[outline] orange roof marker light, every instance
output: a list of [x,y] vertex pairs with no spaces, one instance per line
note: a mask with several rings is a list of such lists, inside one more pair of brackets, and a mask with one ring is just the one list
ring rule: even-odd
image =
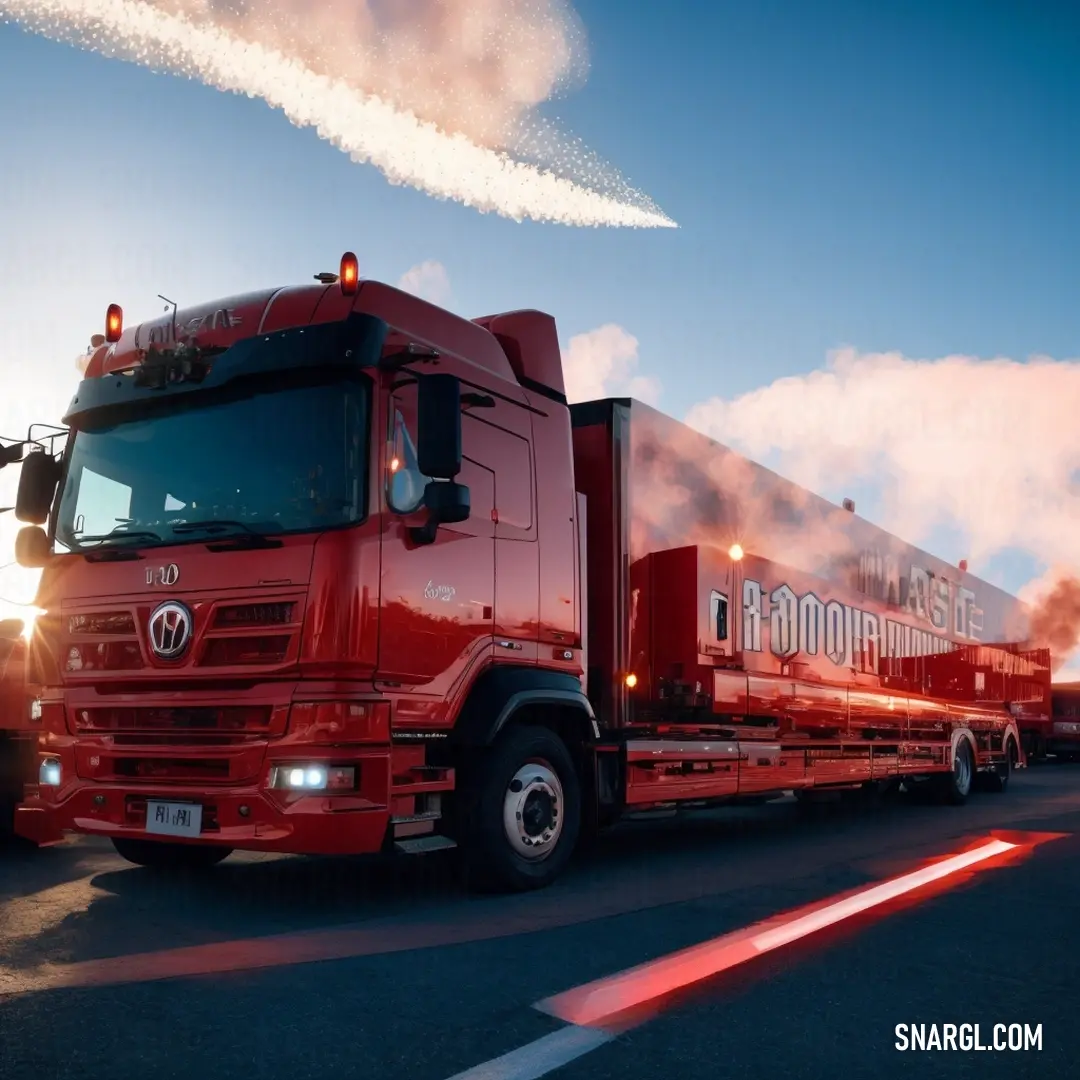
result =
[[115,303],[108,306],[106,314],[105,341],[111,344],[119,341],[122,335],[123,327],[123,314],[121,306]]
[[359,270],[357,256],[351,252],[346,252],[341,258],[339,278],[339,282],[342,294],[348,296],[353,295],[357,292],[359,283]]
[[740,544],[736,543],[729,548],[728,554],[731,559],[736,562],[741,561],[744,556],[744,550]]

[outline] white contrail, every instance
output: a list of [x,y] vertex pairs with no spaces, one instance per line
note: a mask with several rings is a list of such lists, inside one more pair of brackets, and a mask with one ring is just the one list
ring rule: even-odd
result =
[[168,14],[141,0],[0,0],[0,15],[43,36],[199,80],[217,89],[257,97],[282,110],[296,126],[309,127],[358,162],[375,164],[392,183],[414,186],[438,198],[455,200],[483,212],[494,212],[517,221],[526,218],[578,226],[675,227],[675,223],[644,195],[618,182],[605,192],[475,142],[464,135],[452,134],[381,97],[360,91],[343,78],[318,73],[313,67],[272,47],[243,38],[210,21],[196,23],[182,14]]

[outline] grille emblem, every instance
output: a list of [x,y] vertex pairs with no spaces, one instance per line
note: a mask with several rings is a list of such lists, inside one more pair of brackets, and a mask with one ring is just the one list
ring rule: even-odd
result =
[[184,605],[175,601],[166,601],[155,608],[149,619],[148,625],[150,646],[155,655],[162,659],[169,660],[178,658],[188,646],[192,635],[193,620],[190,610]]

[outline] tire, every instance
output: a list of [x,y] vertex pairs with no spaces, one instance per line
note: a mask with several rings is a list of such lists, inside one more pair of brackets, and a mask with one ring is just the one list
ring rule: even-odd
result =
[[207,869],[220,863],[232,853],[232,849],[218,846],[190,845],[126,838],[113,838],[112,843],[117,853],[127,861],[140,866],[157,869],[175,869],[190,870]]
[[518,892],[546,887],[558,877],[573,853],[581,830],[581,788],[574,762],[564,742],[548,728],[533,726],[508,728],[490,749],[472,763],[463,793],[467,804],[464,819],[464,854],[469,886],[476,890]]
[[1007,740],[1006,747],[1005,761],[987,773],[983,775],[985,790],[995,793],[1004,793],[1007,789],[1018,759],[1017,745],[1011,737]]
[[975,764],[974,755],[970,741],[966,738],[961,738],[958,742],[952,771],[941,776],[939,780],[941,793],[946,803],[956,806],[963,805],[967,800],[972,790],[975,774]]

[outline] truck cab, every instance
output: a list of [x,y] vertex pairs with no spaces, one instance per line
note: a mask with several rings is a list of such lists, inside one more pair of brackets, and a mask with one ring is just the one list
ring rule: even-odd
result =
[[[43,687],[39,777],[16,816],[22,834],[50,843],[69,829],[106,835],[133,862],[215,862],[235,848],[335,854],[455,844],[465,824],[460,805],[451,825],[446,805],[465,746],[490,746],[511,713],[545,704],[566,712],[570,744],[590,737],[592,713],[584,694],[578,534],[570,428],[554,321],[540,312],[517,312],[469,322],[386,285],[360,280],[348,254],[339,275],[321,275],[319,285],[249,294],[124,329],[119,308],[109,308],[106,335],[93,339],[84,378],[63,421],[71,431],[62,454],[29,453],[22,465],[18,558],[43,569],[31,657]],[[527,885],[544,877],[532,842],[503,853],[504,874]]]

